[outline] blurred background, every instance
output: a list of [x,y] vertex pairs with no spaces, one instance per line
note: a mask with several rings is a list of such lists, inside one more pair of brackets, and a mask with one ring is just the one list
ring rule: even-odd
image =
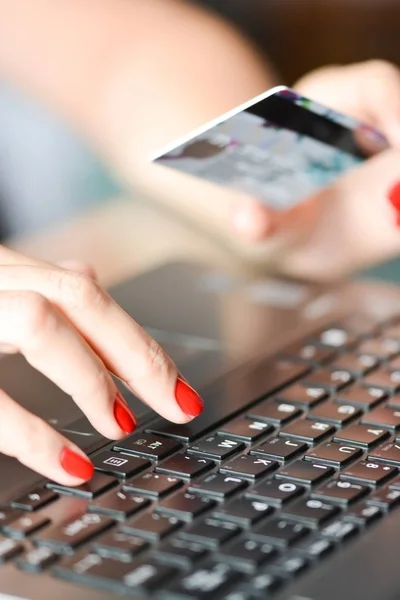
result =
[[[33,231],[64,219],[84,207],[105,201],[118,190],[118,186],[105,166],[88,149],[84,142],[60,120],[46,112],[42,107],[0,81],[0,210],[2,214],[0,235],[4,240],[7,236]],[[383,58],[400,65],[400,0],[188,0],[218,13],[235,25],[255,42],[259,49],[276,67],[281,82],[290,84],[306,72],[326,64],[344,64],[374,58]],[[381,274],[392,276],[393,270],[390,265],[380,270]]]

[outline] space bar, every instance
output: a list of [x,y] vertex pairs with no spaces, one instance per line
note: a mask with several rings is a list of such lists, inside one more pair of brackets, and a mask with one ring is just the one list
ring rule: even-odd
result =
[[309,368],[304,365],[279,362],[259,365],[254,369],[245,373],[236,373],[213,386],[203,395],[205,406],[203,413],[189,424],[181,425],[174,424],[164,419],[159,419],[147,427],[147,431],[181,440],[185,442],[191,442],[200,437],[268,395],[297,379],[308,372]]

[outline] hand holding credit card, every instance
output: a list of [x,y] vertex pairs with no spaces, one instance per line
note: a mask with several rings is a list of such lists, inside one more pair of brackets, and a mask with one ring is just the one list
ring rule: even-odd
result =
[[364,160],[388,148],[388,141],[379,131],[359,121],[329,109],[302,96],[287,87],[279,86],[225,114],[163,150],[153,158],[156,163],[213,183],[241,191],[254,197],[274,211],[289,210],[322,189],[332,184],[342,175],[361,164]]

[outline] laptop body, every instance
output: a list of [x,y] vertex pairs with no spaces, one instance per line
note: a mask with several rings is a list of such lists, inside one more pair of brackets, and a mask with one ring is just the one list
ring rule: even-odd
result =
[[331,600],[336,599],[393,600],[400,596],[400,575],[396,550],[400,531],[400,449],[395,438],[400,426],[400,323],[398,316],[399,290],[394,286],[371,282],[343,282],[332,287],[278,279],[245,279],[201,264],[169,264],[112,288],[112,296],[167,349],[190,382],[203,394],[205,413],[188,425],[173,425],[161,419],[124,390],[124,394],[139,418],[139,430],[120,446],[100,438],[70,399],[18,357],[5,355],[0,361],[0,382],[7,393],[44,418],[90,453],[96,466],[95,484],[76,490],[55,486],[8,457],[0,456],[0,598],[39,600],[79,598],[103,600],[121,597],[141,598],[250,600],[271,597],[280,600]]

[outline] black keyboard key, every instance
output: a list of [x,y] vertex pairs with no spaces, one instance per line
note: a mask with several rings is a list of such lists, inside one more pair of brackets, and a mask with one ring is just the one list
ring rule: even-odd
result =
[[378,359],[373,356],[361,354],[360,355],[354,354],[345,354],[338,357],[334,362],[333,367],[337,370],[347,371],[354,377],[361,377],[372,371],[378,364]]
[[361,381],[361,385],[365,387],[370,388],[380,389],[389,394],[394,394],[400,391],[400,371],[396,371],[390,372],[382,368],[376,371],[366,377]]
[[342,430],[336,433],[333,439],[336,442],[352,446],[352,445],[359,446],[363,448],[370,448],[384,441],[389,436],[389,432],[387,430],[371,426],[361,425],[358,424],[349,426]]
[[362,452],[360,448],[345,445],[332,442],[327,442],[309,450],[304,457],[305,460],[331,465],[335,467],[340,468],[351,462],[362,455]]
[[344,520],[352,522],[361,527],[365,527],[373,523],[384,515],[379,507],[375,506],[369,506],[364,503],[362,503],[355,506],[344,515]]
[[182,486],[183,482],[176,477],[150,472],[148,472],[123,484],[123,491],[138,493],[142,495],[147,495],[151,497],[159,498],[172,492]]
[[234,500],[228,504],[224,504],[213,512],[212,515],[214,518],[226,521],[230,521],[238,524],[243,527],[249,527],[272,513],[275,509],[262,499],[242,497]]
[[166,460],[162,465],[157,468],[157,472],[170,474],[173,476],[185,478],[193,478],[198,476],[213,468],[216,464],[211,460],[195,456],[184,454],[178,454]]
[[16,539],[23,539],[28,536],[49,524],[50,520],[42,514],[24,514],[16,520],[3,527],[3,531],[8,535]]
[[59,554],[45,547],[30,548],[27,552],[17,559],[16,563],[19,569],[34,573],[38,573],[43,571],[54,564],[59,558]]
[[59,494],[81,497],[87,499],[91,499],[118,485],[118,480],[110,476],[100,473],[95,472],[90,481],[79,486],[66,486],[52,482],[46,485],[49,488],[55,491]]
[[400,339],[400,325],[392,325],[389,327],[384,329],[383,336],[384,338],[399,341]]
[[223,466],[219,471],[222,473],[233,476],[238,476],[251,479],[255,479],[268,474],[275,470],[280,466],[277,462],[263,456],[244,454],[234,459]]
[[323,421],[327,423],[331,423],[336,426],[342,427],[361,415],[362,413],[360,409],[352,405],[340,404],[331,401],[327,401],[313,408],[312,410],[308,415],[307,419],[318,421]]
[[293,550],[296,554],[299,554],[307,558],[312,561],[318,560],[323,558],[329,554],[334,550],[335,546],[333,542],[326,538],[314,539],[306,538],[305,540],[301,540],[296,544],[294,545]]
[[189,492],[215,497],[219,499],[224,499],[244,488],[248,485],[245,480],[233,475],[218,473],[213,473],[208,475],[204,478],[192,484],[189,488]]
[[[269,597],[270,595],[275,593],[282,585],[282,579],[270,573],[262,573],[257,575],[256,575],[251,578],[251,600],[263,600]],[[230,600],[235,600],[234,598]]]
[[358,354],[369,355],[374,357],[380,360],[387,360],[397,355],[400,351],[400,341],[384,338],[380,338],[370,339],[366,340],[361,343],[356,350]]
[[17,555],[22,552],[23,548],[22,544],[12,539],[0,536],[0,563],[4,563],[13,558]]
[[382,489],[377,491],[366,501],[367,506],[368,505],[376,506],[386,512],[387,512],[400,505],[400,490],[391,489],[387,488]]
[[392,408],[400,409],[400,394],[399,394],[392,396],[388,397],[386,404],[388,406]]
[[72,550],[108,529],[114,524],[113,520],[107,517],[95,514],[84,514],[79,517],[67,520],[63,523],[49,526],[45,530],[34,537],[35,543],[60,550]]
[[190,521],[192,520],[201,514],[209,510],[215,506],[215,501],[206,497],[201,496],[182,491],[177,493],[170,497],[160,502],[157,506],[156,511],[179,519],[185,521]]
[[361,461],[348,468],[340,475],[342,480],[361,482],[376,486],[380,485],[396,475],[398,471],[395,467],[380,464],[369,461]]
[[389,441],[376,448],[369,454],[368,459],[372,461],[391,465],[396,466],[400,469],[400,444],[396,442],[391,442]]
[[287,466],[282,468],[280,472],[275,476],[278,478],[297,482],[309,485],[315,485],[321,482],[326,478],[334,473],[334,469],[330,466],[320,464],[316,464],[302,460],[297,460]]
[[293,522],[285,519],[277,518],[267,520],[267,521],[256,527],[250,536],[255,539],[259,539],[265,542],[284,548],[288,547],[309,533],[310,529],[303,524]]
[[91,512],[107,515],[115,519],[125,519],[133,515],[146,507],[150,504],[150,500],[146,498],[119,489],[115,489],[108,492],[96,500],[88,506],[88,510]]
[[183,531],[178,534],[179,539],[185,540],[185,541],[197,543],[208,548],[215,550],[241,532],[240,527],[234,523],[210,518],[208,518],[203,521],[198,521]]
[[389,361],[386,366],[389,371],[400,371],[400,358],[399,356]]
[[255,420],[265,421],[277,426],[281,426],[289,422],[302,414],[302,411],[297,407],[287,403],[276,401],[272,399],[268,399],[252,408],[248,415],[248,418],[257,419]]
[[371,388],[364,387],[358,383],[357,383],[340,392],[339,392],[334,400],[336,403],[348,405],[352,405],[358,407],[362,410],[367,411],[375,406],[385,399],[387,395],[385,391],[381,389],[370,387]]
[[247,498],[275,504],[279,506],[299,496],[304,492],[304,488],[300,485],[296,483],[284,481],[280,481],[276,479],[273,479],[262,482],[250,490],[246,495]]
[[102,451],[102,452],[93,457],[92,461],[96,470],[102,472],[124,479],[132,476],[148,468],[152,464],[148,460],[138,457],[129,456],[124,454],[120,454],[116,452],[106,451]]
[[278,393],[277,399],[283,402],[301,407],[307,409],[328,397],[328,394],[326,390],[322,388],[306,387],[301,384],[297,383],[289,387]]
[[168,600],[209,600],[222,599],[225,593],[231,589],[242,579],[243,575],[226,564],[213,562],[212,564],[202,565],[181,577],[173,586],[167,588],[165,593]]
[[223,426],[216,433],[222,437],[232,437],[248,443],[252,443],[272,432],[273,432],[273,427],[266,422],[249,419],[243,416],[241,416]]
[[216,436],[210,436],[201,441],[196,443],[188,448],[187,452],[190,454],[200,455],[215,460],[224,460],[244,449],[245,447],[244,443],[240,441],[215,435]]
[[158,542],[165,537],[178,529],[181,525],[177,518],[170,516],[161,515],[156,513],[145,513],[145,514],[135,519],[131,522],[121,524],[120,530],[129,534],[143,538],[152,542]]
[[308,447],[306,444],[289,439],[285,439],[277,437],[264,443],[250,451],[250,454],[256,456],[265,457],[275,461],[284,462],[290,460],[306,451]]
[[352,377],[349,372],[340,370],[331,370],[326,368],[324,369],[320,369],[307,376],[302,382],[302,385],[307,388],[311,387],[319,389],[323,389],[329,392],[336,392],[342,389],[352,381]]
[[6,526],[25,514],[22,511],[10,508],[4,507],[0,509],[0,529],[4,528]]
[[336,325],[323,330],[314,338],[316,342],[325,346],[332,348],[341,349],[354,344],[358,336],[347,324],[342,325]]
[[178,538],[173,538],[170,540],[165,542],[156,548],[154,552],[155,558],[159,561],[168,564],[175,565],[179,567],[189,568],[194,566],[199,561],[205,558],[209,554],[209,550],[200,544],[185,541]]
[[125,453],[130,453],[150,459],[155,460],[161,460],[180,450],[182,448],[182,444],[174,440],[148,433],[139,433],[129,437],[117,443],[114,447],[115,450]]
[[300,574],[307,568],[308,564],[307,558],[303,556],[287,555],[276,560],[269,566],[269,570],[276,574],[280,577],[285,578],[290,578],[298,576]]
[[282,437],[294,439],[312,444],[316,444],[326,437],[336,432],[334,428],[330,423],[314,422],[304,419],[305,420],[299,420],[287,426],[281,430],[279,435]]
[[326,484],[312,493],[312,498],[339,504],[347,505],[356,502],[370,492],[370,488],[369,487],[347,481],[334,480]]
[[310,527],[315,528],[320,526],[339,512],[339,508],[333,504],[329,504],[321,500],[315,499],[309,499],[305,498],[297,501],[293,504],[283,509],[281,516],[286,519],[295,520],[303,523]]
[[52,490],[41,487],[37,487],[32,490],[28,493],[20,497],[15,501],[11,503],[11,507],[26,511],[33,511],[43,507],[58,498],[58,494]]
[[344,542],[358,533],[358,529],[357,525],[349,520],[337,519],[320,530],[320,535],[329,539],[336,542]]
[[222,550],[217,554],[217,560],[228,563],[238,570],[249,574],[256,572],[259,568],[276,555],[276,550],[272,545],[246,537],[230,543]]
[[387,428],[396,430],[400,428],[400,410],[393,408],[389,408],[385,406],[379,406],[371,411],[370,413],[365,414],[361,421],[361,423],[368,425]]
[[117,593],[124,594],[147,595],[163,586],[178,573],[174,568],[158,564],[150,560],[145,560],[133,563],[123,561],[116,558],[104,557],[94,553],[86,553],[64,559],[61,565],[55,567],[55,574],[60,578]]
[[149,543],[143,539],[118,530],[112,530],[102,535],[93,542],[92,546],[95,551],[103,556],[111,556],[120,557],[128,561],[141,552],[147,549],[149,545]]
[[322,364],[332,359],[336,354],[336,349],[318,344],[301,342],[292,346],[286,351],[284,353],[282,357],[285,360],[300,362],[314,366]]

